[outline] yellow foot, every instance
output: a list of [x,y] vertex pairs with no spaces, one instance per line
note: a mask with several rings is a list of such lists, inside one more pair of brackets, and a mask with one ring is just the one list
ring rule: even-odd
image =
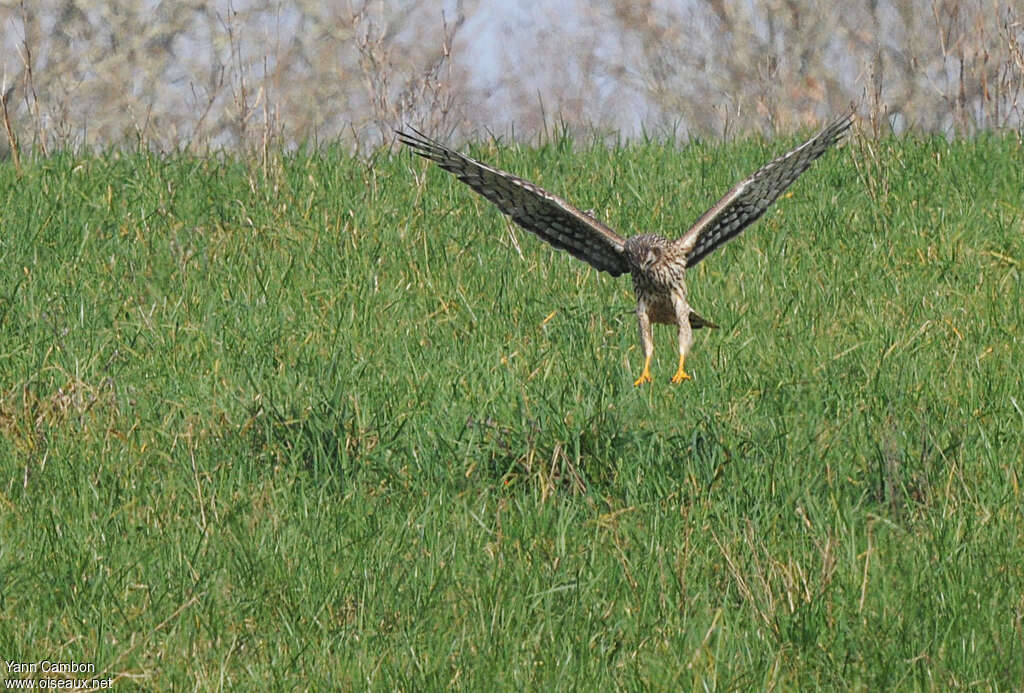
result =
[[682,383],[683,381],[691,379],[691,376],[685,372],[684,365],[685,357],[680,354],[679,364],[676,372],[671,380],[672,383],[677,384]]
[[639,386],[643,384],[652,382],[650,371],[651,356],[649,353],[645,358],[645,360],[642,372],[639,378],[634,382],[634,386]]

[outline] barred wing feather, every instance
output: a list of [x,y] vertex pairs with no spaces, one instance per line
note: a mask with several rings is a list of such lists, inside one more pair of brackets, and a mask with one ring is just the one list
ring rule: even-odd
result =
[[687,267],[692,267],[714,250],[735,236],[759,218],[778,197],[817,159],[840,139],[853,122],[851,114],[830,125],[802,145],[770,162],[746,179],[736,185],[699,219],[676,243],[677,247],[687,255]]
[[629,271],[623,252],[624,239],[611,229],[590,215],[530,182],[461,154],[412,129],[413,134],[399,131],[397,135],[402,143],[412,148],[417,154],[434,162],[494,204],[517,224],[535,234],[555,247],[566,251],[599,270],[618,276]]

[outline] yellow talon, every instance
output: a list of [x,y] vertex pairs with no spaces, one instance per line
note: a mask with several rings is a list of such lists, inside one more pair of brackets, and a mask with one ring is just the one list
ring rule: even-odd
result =
[[672,383],[677,384],[681,383],[686,380],[690,380],[691,376],[685,372],[684,366],[685,356],[680,354],[680,356],[678,368],[671,380]]
[[639,386],[643,384],[652,382],[650,371],[650,367],[651,357],[646,357],[642,373],[638,379],[634,382],[634,386]]

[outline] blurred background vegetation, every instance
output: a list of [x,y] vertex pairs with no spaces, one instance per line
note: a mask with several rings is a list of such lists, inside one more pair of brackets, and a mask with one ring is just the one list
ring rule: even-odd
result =
[[245,151],[339,140],[361,151],[392,141],[392,129],[406,123],[455,141],[501,135],[531,140],[556,126],[576,134],[622,136],[718,137],[747,132],[773,133],[816,124],[855,104],[872,135],[915,130],[957,135],[992,129],[1020,130],[1024,105],[1024,17],[1020,3],[965,0],[861,0],[838,4],[796,0],[613,0],[597,5],[579,0],[549,0],[517,4],[461,0],[324,2],[320,0],[184,2],[161,0],[1,0],[0,33],[6,137],[0,137],[6,157],[12,140],[35,150],[139,144],[156,149],[190,148]]

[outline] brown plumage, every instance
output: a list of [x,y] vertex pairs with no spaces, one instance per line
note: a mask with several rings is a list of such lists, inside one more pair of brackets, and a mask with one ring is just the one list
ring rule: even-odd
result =
[[626,239],[594,217],[532,183],[465,156],[417,132],[397,132],[399,139],[421,156],[430,159],[489,200],[520,226],[613,277],[630,272],[638,304],[637,313],[645,359],[643,370],[635,385],[650,382],[650,364],[653,352],[651,322],[674,324],[678,326],[679,360],[673,383],[691,378],[684,370],[684,361],[692,343],[692,329],[717,326],[694,313],[687,302],[685,271],[758,219],[777,198],[819,157],[838,141],[851,125],[852,115],[837,120],[797,148],[773,160],[736,185],[696,221],[684,235],[674,241],[655,234],[640,234]]

